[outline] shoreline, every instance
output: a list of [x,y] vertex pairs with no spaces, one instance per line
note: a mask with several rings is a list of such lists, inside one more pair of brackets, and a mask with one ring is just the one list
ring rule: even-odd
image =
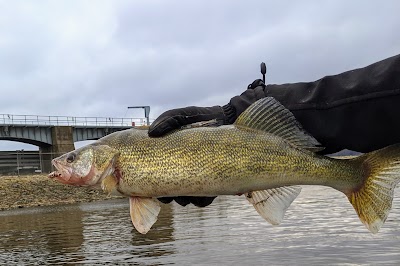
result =
[[47,206],[69,204],[83,202],[89,202],[102,200],[122,198],[117,196],[110,196],[100,190],[96,190],[84,187],[77,187],[60,183],[58,181],[48,178],[46,174],[40,174],[36,175],[4,176],[0,176],[0,211],[22,208],[41,206]]

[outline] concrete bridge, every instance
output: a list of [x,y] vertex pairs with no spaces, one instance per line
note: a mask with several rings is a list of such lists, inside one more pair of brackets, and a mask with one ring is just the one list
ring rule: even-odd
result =
[[38,146],[43,168],[42,172],[49,172],[52,170],[51,161],[54,158],[69,151],[74,150],[74,142],[88,140],[95,140],[114,132],[131,128],[134,126],[143,125],[147,122],[145,119],[137,118],[122,118],[100,117],[83,117],[51,116],[21,115],[0,114],[0,140],[8,140],[26,143]]

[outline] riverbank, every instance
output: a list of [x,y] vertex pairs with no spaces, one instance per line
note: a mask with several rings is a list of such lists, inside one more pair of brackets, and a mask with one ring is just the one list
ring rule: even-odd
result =
[[88,202],[116,198],[115,196],[107,196],[104,192],[82,187],[76,187],[62,184],[49,178],[45,174],[41,175],[8,176],[0,176],[0,210],[4,210],[37,206],[42,206],[66,204],[81,202]]

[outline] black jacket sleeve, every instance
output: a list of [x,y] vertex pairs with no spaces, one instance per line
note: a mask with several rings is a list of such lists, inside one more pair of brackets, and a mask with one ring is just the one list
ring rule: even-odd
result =
[[400,142],[400,54],[365,67],[331,76],[327,76],[313,82],[276,85],[264,85],[261,80],[254,81],[244,93],[231,99],[229,104],[223,108],[229,114],[228,122],[232,123],[249,105],[257,100],[266,96],[274,97],[290,110],[307,131],[317,139],[325,148],[324,153],[333,153],[345,149],[363,152],[367,152]]

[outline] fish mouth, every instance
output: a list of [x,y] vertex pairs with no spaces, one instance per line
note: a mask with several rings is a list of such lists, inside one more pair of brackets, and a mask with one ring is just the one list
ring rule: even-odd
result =
[[52,160],[52,164],[56,169],[56,171],[51,172],[48,176],[48,177],[53,179],[54,178],[60,179],[66,181],[67,181],[70,179],[71,175],[71,173],[67,167],[66,167],[58,161],[56,160],[58,159],[54,159]]

